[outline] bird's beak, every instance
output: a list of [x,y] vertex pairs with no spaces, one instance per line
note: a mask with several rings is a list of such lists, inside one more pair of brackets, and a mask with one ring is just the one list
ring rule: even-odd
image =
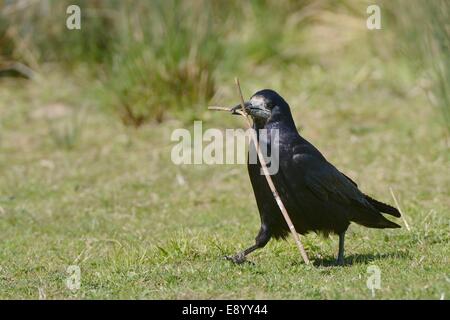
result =
[[[268,119],[271,115],[271,111],[263,104],[256,104],[256,105],[250,102],[245,102],[244,104],[246,113],[254,118],[264,119]],[[239,114],[238,111],[243,109],[242,108],[240,104],[231,109],[231,113],[234,114]]]
[[[231,113],[234,115],[239,115],[240,113],[236,111],[241,110],[242,110],[242,108],[241,104],[239,104],[237,105],[231,109]],[[248,114],[249,113],[249,109],[251,105],[251,103],[249,102],[245,102],[244,104],[245,110]]]

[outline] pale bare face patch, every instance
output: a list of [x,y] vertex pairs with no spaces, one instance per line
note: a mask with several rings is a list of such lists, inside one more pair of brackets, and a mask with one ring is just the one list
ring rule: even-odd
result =
[[250,105],[248,109],[249,114],[253,117],[256,118],[268,119],[270,117],[271,113],[270,109],[267,105],[267,101],[264,97],[260,96],[255,96],[250,99]]

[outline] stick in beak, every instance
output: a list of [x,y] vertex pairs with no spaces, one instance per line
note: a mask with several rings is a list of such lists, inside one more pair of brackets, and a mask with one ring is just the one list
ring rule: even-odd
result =
[[[243,105],[239,104],[234,107],[230,109],[230,112],[234,115],[239,115],[241,114],[237,111],[242,111],[242,106]],[[244,104],[245,110],[246,108],[245,112],[248,113],[247,110],[250,105],[250,103],[249,102],[245,102]]]

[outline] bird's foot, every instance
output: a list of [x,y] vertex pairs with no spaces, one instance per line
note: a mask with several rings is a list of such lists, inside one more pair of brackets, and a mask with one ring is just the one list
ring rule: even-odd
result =
[[225,259],[229,261],[231,261],[236,264],[241,264],[247,261],[246,258],[246,257],[242,252],[232,256],[225,256]]
[[339,266],[344,266],[345,262],[343,257],[338,257],[336,260],[336,265]]

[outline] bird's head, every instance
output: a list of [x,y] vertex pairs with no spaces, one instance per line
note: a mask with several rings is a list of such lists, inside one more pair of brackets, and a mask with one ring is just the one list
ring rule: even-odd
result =
[[[257,92],[251,97],[249,101],[244,103],[246,113],[252,117],[255,122],[261,123],[265,123],[272,117],[277,114],[282,115],[286,113],[290,115],[289,106],[285,100],[276,92],[272,90],[268,89],[264,89]],[[240,104],[231,109],[233,114],[240,114],[236,111],[242,110],[242,106]]]

